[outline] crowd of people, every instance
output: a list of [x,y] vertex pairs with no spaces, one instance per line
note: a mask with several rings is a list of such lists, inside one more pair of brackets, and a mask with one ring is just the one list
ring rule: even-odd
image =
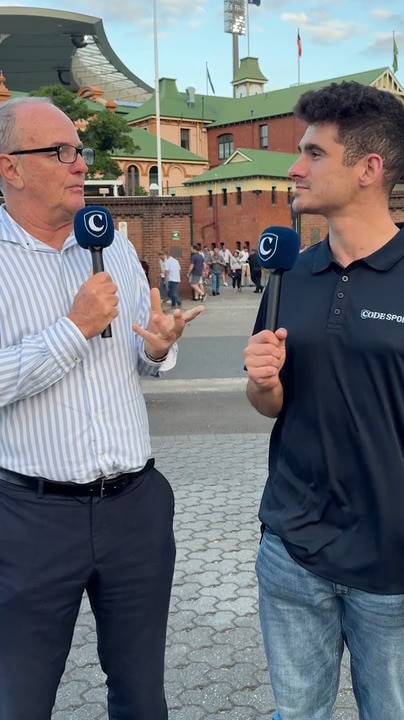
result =
[[[219,246],[214,242],[210,248],[197,243],[192,246],[191,258],[187,271],[187,276],[192,292],[192,299],[196,302],[204,302],[207,295],[207,286],[211,287],[211,296],[219,296],[222,287],[232,286],[234,291],[242,292],[242,288],[251,285],[255,286],[254,293],[261,293],[264,288],[262,281],[262,269],[258,261],[256,249],[250,249],[248,243],[232,252],[222,241]],[[162,249],[159,253],[159,287],[161,300],[174,307],[180,306],[179,287],[181,279],[181,266],[178,259]]]

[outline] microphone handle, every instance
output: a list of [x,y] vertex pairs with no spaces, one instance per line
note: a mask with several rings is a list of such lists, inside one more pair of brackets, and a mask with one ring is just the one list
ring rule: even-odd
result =
[[[104,271],[104,267],[102,251],[102,247],[98,246],[94,247],[90,247],[91,254],[94,274]],[[108,338],[112,337],[111,325],[108,325],[101,334],[101,338]]]
[[275,269],[271,274],[269,280],[268,296],[265,327],[273,332],[277,329],[278,323],[279,304],[281,287],[281,282],[283,274],[283,270],[279,270]]

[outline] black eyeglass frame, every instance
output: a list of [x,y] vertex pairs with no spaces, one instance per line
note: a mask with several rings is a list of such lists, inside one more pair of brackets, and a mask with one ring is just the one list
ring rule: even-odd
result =
[[[59,163],[60,162],[63,164],[72,164],[76,161],[79,154],[83,157],[84,162],[88,165],[94,164],[95,153],[94,149],[86,147],[78,148],[74,146],[66,143],[60,145],[51,147],[30,149],[24,150],[17,150],[6,154],[13,155],[23,155],[40,153],[51,152],[56,152]],[[74,148],[76,154],[74,159],[71,161],[62,160],[60,156],[61,149],[65,147]],[[82,153],[88,152],[89,150],[92,154],[92,158],[86,159]]]

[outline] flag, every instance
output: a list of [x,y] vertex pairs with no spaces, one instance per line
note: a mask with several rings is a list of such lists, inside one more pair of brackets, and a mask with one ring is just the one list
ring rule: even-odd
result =
[[302,54],[302,44],[300,34],[300,30],[298,30],[297,35],[297,39],[298,57],[300,58]]
[[248,4],[253,4],[257,6],[260,6],[261,2],[261,0],[248,0]]
[[394,72],[397,73],[398,69],[398,48],[396,42],[394,32],[393,35],[393,60],[392,67]]
[[215,90],[213,85],[209,71],[207,64],[206,67],[207,80],[211,89],[212,93],[215,94]]

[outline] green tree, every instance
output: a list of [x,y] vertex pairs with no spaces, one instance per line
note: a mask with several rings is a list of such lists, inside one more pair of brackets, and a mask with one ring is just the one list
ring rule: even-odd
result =
[[92,147],[95,151],[95,163],[89,168],[88,177],[101,176],[106,179],[113,179],[118,177],[123,173],[111,154],[115,150],[119,150],[126,155],[132,155],[138,148],[133,141],[130,128],[122,117],[105,109],[100,105],[100,110],[96,113],[92,112],[84,99],[78,98],[76,94],[56,84],[42,87],[37,90],[30,92],[30,96],[38,96],[47,97],[73,121],[88,120],[87,129],[78,131],[81,140],[85,146]]
[[131,131],[125,120],[120,116],[108,110],[103,109],[89,120],[86,129],[80,132],[81,139],[85,146],[93,147],[95,151],[95,163],[89,168],[89,175],[93,176],[100,173],[107,179],[119,177],[122,173],[118,164],[110,154],[114,151],[119,151],[125,155],[131,155],[139,148],[134,142],[131,136]]
[[91,115],[86,101],[77,97],[75,93],[67,90],[60,85],[55,84],[50,86],[44,86],[29,93],[30,96],[38,97],[46,97],[48,98],[73,121],[81,120],[85,120]]

